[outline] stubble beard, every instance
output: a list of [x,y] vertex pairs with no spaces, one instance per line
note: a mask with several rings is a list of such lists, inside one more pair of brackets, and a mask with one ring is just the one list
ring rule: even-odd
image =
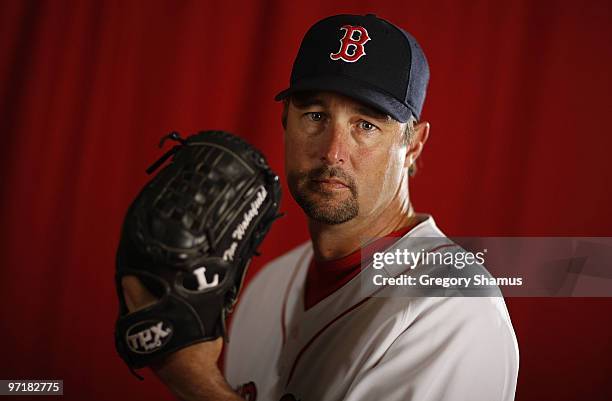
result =
[[[349,221],[357,216],[359,212],[357,200],[357,189],[355,180],[341,169],[337,167],[322,166],[305,173],[295,173],[289,174],[288,179],[289,188],[293,197],[309,218],[318,222],[330,225],[338,225]],[[328,191],[324,189],[318,184],[312,180],[330,179],[331,178],[336,178],[343,181],[348,186],[348,193],[344,195],[337,193],[340,191]]]

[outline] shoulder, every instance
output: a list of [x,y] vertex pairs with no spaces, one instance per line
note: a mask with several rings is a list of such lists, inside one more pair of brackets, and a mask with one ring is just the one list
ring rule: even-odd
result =
[[291,277],[302,264],[308,261],[312,254],[312,246],[310,240],[296,247],[266,264],[255,276],[248,285],[242,297],[246,298],[254,291],[263,291],[276,288],[280,285],[289,282]]
[[[496,342],[512,348],[517,348],[512,324],[503,297],[475,297],[453,296],[451,297],[431,297],[415,298],[412,304],[410,320],[407,324],[413,328],[423,325],[423,329],[431,329],[446,341],[463,341],[472,342],[479,338],[481,339],[489,337],[491,342]],[[435,328],[438,324],[441,327]]]
[[375,365],[361,372],[351,386],[347,400],[356,401],[371,399],[383,399],[387,401],[398,401],[404,399],[406,394],[411,394],[414,399],[430,401],[509,401],[514,399],[519,363],[518,346],[503,298],[491,297],[423,297],[410,299],[410,308],[402,330]]
[[[454,361],[459,365],[482,370],[490,366],[494,372],[518,370],[518,344],[504,300],[497,286],[474,286],[474,280],[469,281],[464,279],[477,276],[491,277],[484,264],[477,262],[463,265],[467,251],[441,232],[430,215],[387,251],[404,250],[417,253],[420,261],[408,267],[403,261],[386,264],[381,269],[373,270],[372,274],[380,274],[390,277],[412,276],[418,285],[389,285],[372,292],[378,297],[403,299],[406,303],[408,312],[401,331],[385,358],[399,357],[404,350],[412,360],[418,360],[420,356],[424,361],[444,355],[443,360]],[[420,281],[420,277],[447,279],[449,285],[434,286],[431,282]]]
[[[416,323],[413,327],[416,332],[429,334],[430,358],[435,361],[437,374],[448,384],[447,391],[458,395],[457,400],[506,400],[513,399],[517,380],[519,365],[519,353],[518,344],[503,297],[460,297],[439,298],[429,298],[415,313],[415,319],[421,318],[421,324]],[[398,340],[398,347],[405,347],[413,341],[412,334]]]

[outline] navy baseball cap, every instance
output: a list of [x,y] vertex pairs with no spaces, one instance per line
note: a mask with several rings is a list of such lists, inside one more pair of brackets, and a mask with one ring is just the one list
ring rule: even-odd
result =
[[418,121],[424,103],[429,76],[429,68],[425,55],[416,40],[410,34],[391,23],[372,14],[364,15],[338,15],[326,18],[316,23],[308,30],[303,39],[292,69],[289,88],[276,95],[275,100],[283,100],[293,93],[301,91],[332,91],[348,96],[386,113],[400,122],[406,122],[412,114]]

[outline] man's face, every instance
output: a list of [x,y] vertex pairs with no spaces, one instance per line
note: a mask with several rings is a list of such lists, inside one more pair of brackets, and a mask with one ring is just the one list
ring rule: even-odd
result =
[[361,103],[339,94],[321,92],[293,96],[288,105],[285,135],[285,169],[290,190],[293,197],[311,219],[326,224],[340,224],[356,218],[363,219],[380,215],[391,202],[404,194],[403,183],[407,178],[406,147],[403,136],[407,126]]

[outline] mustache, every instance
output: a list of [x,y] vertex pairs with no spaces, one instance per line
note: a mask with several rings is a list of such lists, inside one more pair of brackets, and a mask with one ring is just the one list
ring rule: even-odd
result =
[[356,193],[356,184],[354,178],[342,169],[338,167],[326,166],[322,166],[309,171],[306,175],[307,180],[323,180],[328,179],[335,178],[342,181],[353,193]]

